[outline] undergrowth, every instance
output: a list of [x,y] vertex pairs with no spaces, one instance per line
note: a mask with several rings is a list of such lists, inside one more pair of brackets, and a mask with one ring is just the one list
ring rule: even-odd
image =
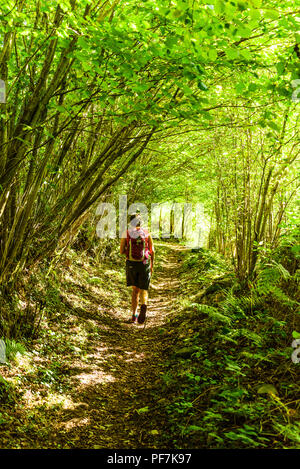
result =
[[182,291],[181,313],[168,324],[173,333],[168,335],[167,353],[168,359],[164,366],[163,383],[165,394],[170,397],[167,409],[171,433],[165,436],[165,445],[171,445],[177,448],[300,448],[300,437],[299,364],[290,359],[293,353],[292,342],[299,332],[299,306],[298,289],[299,271],[295,262],[296,251],[292,248],[284,254],[290,261],[284,264],[275,252],[271,258],[263,259],[257,271],[256,279],[247,290],[241,287],[223,258],[203,249],[196,252],[183,252],[182,257],[181,277]]

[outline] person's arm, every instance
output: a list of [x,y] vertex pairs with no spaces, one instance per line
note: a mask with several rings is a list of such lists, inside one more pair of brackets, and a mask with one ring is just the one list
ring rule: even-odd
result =
[[122,255],[126,254],[126,246],[127,238],[123,236],[121,239],[120,246],[120,254]]
[[155,257],[155,251],[153,241],[151,235],[149,235],[149,249],[151,260],[150,268],[151,272],[151,276],[153,272],[154,261]]

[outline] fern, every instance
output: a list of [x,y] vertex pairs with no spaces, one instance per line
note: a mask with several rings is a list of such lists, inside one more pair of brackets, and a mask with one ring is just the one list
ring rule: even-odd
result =
[[266,361],[272,363],[274,361],[263,353],[253,353],[246,350],[241,352],[241,355],[249,359],[249,360],[253,360],[257,362],[258,363],[262,361]]
[[286,425],[282,425],[278,423],[274,423],[274,428],[282,434],[285,438],[297,443],[296,449],[297,448],[299,448],[300,442],[300,425],[299,421],[294,423],[290,423]]
[[12,361],[16,358],[17,354],[24,355],[22,354],[26,353],[26,348],[20,343],[13,340],[7,339],[5,341],[5,352],[7,359]]
[[208,314],[209,318],[213,321],[224,323],[230,325],[231,323],[231,319],[227,316],[221,313],[220,314],[220,310],[214,307],[207,305],[194,303],[190,305],[197,308],[196,309],[201,313]]
[[270,264],[266,264],[267,267],[263,268],[259,273],[257,280],[257,289],[259,293],[264,294],[269,292],[271,286],[275,285],[282,279],[287,280],[290,276],[289,272],[280,264],[279,264],[274,261]]
[[292,299],[282,291],[279,287],[275,286],[272,286],[270,289],[270,293],[279,301],[284,304],[289,305],[294,305],[298,302]]
[[237,331],[237,335],[240,336],[247,338],[249,341],[254,343],[255,345],[260,346],[263,344],[263,339],[261,336],[254,332],[248,329],[242,328]]
[[245,311],[252,311],[257,308],[263,304],[263,299],[256,294],[255,290],[251,295],[238,297],[234,296],[231,291],[225,299],[222,305],[222,309],[227,313],[238,313],[244,317],[246,317]]
[[239,298],[235,297],[230,291],[226,297],[222,304],[222,310],[229,313],[238,313],[244,317],[245,317],[245,314],[243,308],[241,308],[240,302]]
[[273,261],[267,265],[266,263],[267,267],[262,269],[259,273],[257,279],[257,283],[256,290],[258,294],[264,297],[270,294],[283,304],[290,305],[297,304],[297,302],[284,293],[278,284],[283,280],[287,280],[291,279],[290,273],[286,270],[282,264]]

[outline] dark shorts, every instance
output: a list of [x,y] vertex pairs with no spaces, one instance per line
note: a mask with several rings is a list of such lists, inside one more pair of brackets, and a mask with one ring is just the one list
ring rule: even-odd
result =
[[150,289],[149,288],[151,274],[150,276],[150,264],[149,260],[146,265],[142,262],[131,261],[127,260],[126,263],[126,278],[127,286],[135,286],[141,289],[146,290]]

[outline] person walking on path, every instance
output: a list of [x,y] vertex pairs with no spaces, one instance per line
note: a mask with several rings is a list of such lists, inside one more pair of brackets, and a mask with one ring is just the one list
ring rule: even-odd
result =
[[[142,226],[142,221],[140,215],[136,213],[130,216],[130,220],[129,227],[122,237],[120,245],[120,251],[121,255],[126,255],[126,280],[127,286],[132,286],[132,313],[131,322],[142,324],[145,322],[148,302],[148,291],[151,277],[153,273],[154,259],[154,247],[151,235],[147,229]],[[139,315],[138,310],[139,300],[141,305]]]

